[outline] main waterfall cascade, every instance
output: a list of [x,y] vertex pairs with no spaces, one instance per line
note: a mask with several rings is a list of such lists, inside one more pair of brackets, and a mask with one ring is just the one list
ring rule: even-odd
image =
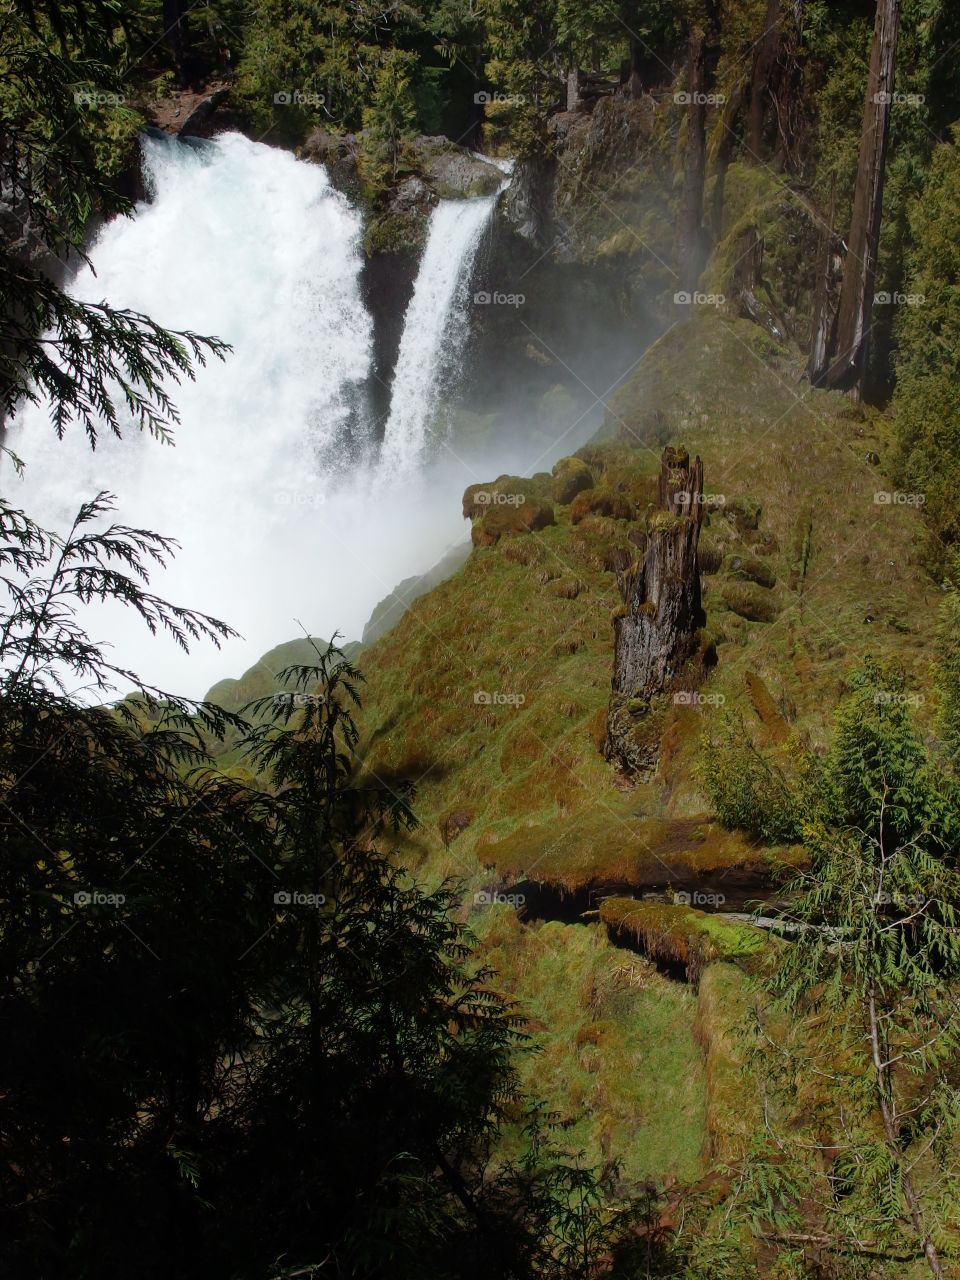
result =
[[476,476],[451,456],[431,460],[429,442],[446,376],[459,353],[469,324],[468,288],[473,259],[496,198],[443,202],[435,209],[402,338],[379,466],[375,426],[364,419],[365,389],[371,370],[372,322],[360,295],[362,221],[320,168],[234,133],[195,146],[158,138],[144,139],[144,173],[151,200],[103,227],[71,289],[75,296],[144,312],[167,327],[215,335],[233,344],[225,362],[210,361],[194,381],[169,388],[182,416],[170,447],[130,427],[121,441],[105,434],[94,454],[79,427],[58,442],[44,411],[28,405],[15,424],[14,449],[28,465],[23,481],[6,476],[6,495],[48,528],[65,531],[81,502],[103,489],[118,495],[117,521],[176,537],[182,548],[169,569],[152,573],[151,588],[166,598],[224,619],[243,635],[220,651],[207,643],[186,657],[169,639],[153,639],[128,610],[99,606],[84,620],[94,638],[110,640],[113,661],[172,691],[198,697],[219,678],[242,671],[271,647],[298,634],[298,622],[313,635],[358,637],[374,606],[403,579],[423,572],[464,536],[458,495]]

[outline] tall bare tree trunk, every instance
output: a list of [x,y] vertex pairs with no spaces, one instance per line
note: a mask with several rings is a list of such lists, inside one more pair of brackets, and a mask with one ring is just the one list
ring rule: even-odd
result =
[[882,205],[900,13],[900,0],[877,0],[877,10],[866,98],[856,186],[839,303],[827,367],[813,380],[829,387],[862,392],[866,369],[882,212]]
[[757,45],[751,80],[750,111],[747,135],[747,150],[749,158],[755,163],[759,162],[762,148],[768,91],[780,41],[779,25],[781,13],[781,0],[768,0],[763,34]]
[[631,98],[638,99],[642,96],[644,91],[642,65],[644,52],[644,46],[638,37],[631,33],[629,44],[629,62],[626,80],[628,94]]
[[186,66],[188,35],[186,15],[187,7],[184,0],[163,0],[162,10],[166,39],[172,53],[180,81],[181,87],[186,87],[189,79]]
[[811,382],[817,384],[821,381],[831,358],[831,345],[842,273],[842,246],[835,231],[836,204],[834,183],[831,188],[831,200],[829,222],[822,229],[817,264],[817,273],[813,307],[813,318],[809,358],[807,372]]
[[702,268],[704,193],[706,162],[706,87],[705,34],[698,26],[691,31],[688,48],[687,103],[688,114],[684,176],[678,243],[678,267],[683,289],[690,291],[695,290]]
[[723,235],[723,224],[726,176],[736,149],[738,138],[735,126],[742,104],[743,90],[738,86],[734,90],[729,101],[724,105],[724,126],[720,142],[715,155],[714,172],[715,180],[710,217],[710,229],[714,242],[719,241]]

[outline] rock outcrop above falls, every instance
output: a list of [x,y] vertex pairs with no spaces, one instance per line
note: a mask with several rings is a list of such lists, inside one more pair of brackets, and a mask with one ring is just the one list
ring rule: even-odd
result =
[[[476,153],[443,137],[419,136],[404,143],[395,183],[376,197],[368,235],[368,248],[395,252],[420,249],[430,208],[440,199],[468,199],[496,194],[506,177],[500,168]],[[303,159],[326,165],[332,183],[352,200],[371,203],[370,194],[364,186],[362,169],[363,133],[338,135],[320,127],[308,138],[301,151]]]

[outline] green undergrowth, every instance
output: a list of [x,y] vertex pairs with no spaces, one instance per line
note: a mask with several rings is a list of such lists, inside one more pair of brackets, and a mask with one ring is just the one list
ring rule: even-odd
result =
[[[565,925],[555,922],[522,926],[510,908],[491,906],[476,926],[483,959],[497,969],[499,987],[521,1003],[533,1051],[522,1056],[521,1068],[528,1088],[571,1124],[561,1138],[571,1152],[583,1151],[588,1163],[621,1158],[624,1178],[631,1182],[691,1182],[702,1172],[705,1095],[703,1059],[694,1031],[698,1003],[691,989],[662,977],[646,959],[610,945],[601,926]],[[507,1149],[518,1141],[516,1134],[508,1136]]]
[[737,965],[726,962],[709,964],[700,977],[695,1033],[702,1047],[706,1098],[705,1149],[711,1162],[725,1163],[743,1159],[749,1149],[752,1137],[762,1131],[763,1122],[759,1090],[746,1069],[749,1046],[746,1038],[752,999],[748,977]]

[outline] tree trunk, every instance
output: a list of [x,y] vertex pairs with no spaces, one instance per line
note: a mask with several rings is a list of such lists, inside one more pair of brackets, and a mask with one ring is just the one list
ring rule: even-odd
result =
[[572,112],[578,110],[581,101],[580,92],[580,73],[578,68],[575,67],[567,73],[566,82],[566,104],[565,108],[567,112]]
[[163,0],[163,21],[167,42],[171,50],[178,75],[181,88],[186,88],[189,79],[186,66],[187,41],[188,37],[186,17],[187,8],[183,0]]
[[862,390],[866,367],[882,211],[882,204],[901,0],[877,0],[877,12],[867,90],[857,178],[839,305],[828,365],[821,381],[830,388]]
[[702,267],[702,245],[706,148],[706,87],[705,38],[702,31],[696,28],[691,32],[688,49],[687,104],[688,116],[684,178],[678,246],[678,271],[683,289],[693,293],[697,285]]
[[[764,244],[756,225],[750,224],[737,234],[734,247],[735,263],[729,282],[730,292],[739,315],[763,327],[776,342],[783,344],[790,336],[786,323],[777,310],[769,288],[765,283],[763,275]],[[766,298],[761,296],[761,291],[766,294]]]
[[738,85],[724,108],[724,125],[719,145],[716,152],[714,171],[715,182],[710,217],[710,229],[714,243],[719,242],[723,237],[723,223],[726,176],[739,140],[735,127],[742,103],[742,90]]
[[839,295],[839,286],[842,276],[842,249],[835,232],[835,200],[832,192],[829,223],[823,230],[818,258],[816,285],[814,294],[812,336],[807,372],[812,385],[821,384],[831,358],[831,345]]
[[750,110],[747,138],[747,154],[754,163],[760,163],[769,85],[778,50],[780,38],[779,25],[781,10],[781,0],[768,0],[763,34],[757,46],[751,79]]

